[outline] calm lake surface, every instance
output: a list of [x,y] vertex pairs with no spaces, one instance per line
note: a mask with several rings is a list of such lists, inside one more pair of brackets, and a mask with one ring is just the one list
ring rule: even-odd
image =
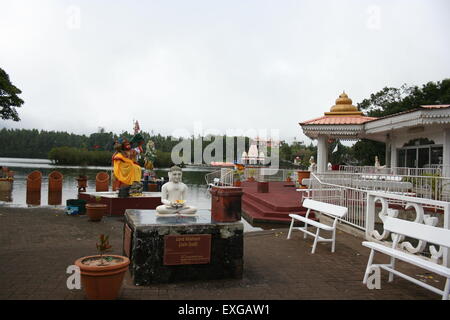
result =
[[[90,166],[86,167],[74,166],[61,166],[53,165],[50,160],[44,159],[0,158],[0,166],[7,166],[10,170],[14,171],[14,182],[11,194],[0,194],[0,206],[32,207],[26,204],[26,178],[31,171],[38,170],[42,172],[41,202],[41,206],[48,206],[48,175],[55,170],[61,172],[64,176],[63,180],[62,201],[62,205],[50,207],[64,208],[67,199],[77,199],[77,183],[76,179],[80,173],[84,173],[88,178],[87,192],[91,191],[95,191],[95,178],[97,173],[101,171],[106,171],[111,176],[111,171],[112,167],[100,167]],[[185,168],[183,171],[183,182],[189,186],[189,190],[186,201],[200,209],[211,209],[211,198],[206,186],[205,175],[211,171],[206,169],[198,168]],[[262,230],[262,228],[250,226],[243,218],[244,228],[244,232]],[[158,177],[163,177],[167,179],[168,169],[157,169],[155,171]]]

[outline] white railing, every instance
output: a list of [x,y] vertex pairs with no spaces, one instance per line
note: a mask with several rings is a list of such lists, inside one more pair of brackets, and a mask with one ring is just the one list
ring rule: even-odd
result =
[[234,170],[229,168],[221,168],[221,173],[220,182],[222,185],[229,186],[233,186],[234,184]]
[[297,179],[296,176],[298,170],[288,169],[263,168],[250,167],[244,169],[244,173],[243,176],[246,181],[249,178],[253,178],[257,181],[265,182],[266,181],[286,181],[289,176],[293,181]]
[[364,166],[354,166],[342,165],[338,167],[340,172],[353,173],[366,173],[381,174],[404,175],[411,176],[434,175],[443,175],[444,166],[440,165],[431,165],[430,167],[424,168],[397,167],[386,167]]
[[376,190],[435,200],[450,201],[450,178],[438,176],[424,176],[400,175],[373,173],[345,173],[338,171],[327,171],[329,172],[315,175],[323,182],[364,190],[371,191]]
[[[367,192],[366,226],[366,238],[369,240],[374,240],[382,242],[389,242],[390,234],[388,231],[380,229],[387,216],[403,218],[410,220],[411,212],[407,209],[413,209],[414,222],[434,226],[450,229],[450,223],[449,219],[450,211],[450,202],[433,200],[388,193],[382,192]],[[438,248],[433,245],[429,245],[424,241],[417,241],[414,245],[402,236],[399,247],[411,253],[420,254],[436,262],[442,259],[442,264],[448,267],[450,266],[450,258],[448,249]],[[429,208],[434,208],[434,210],[429,210]]]
[[306,197],[319,201],[346,207],[348,208],[348,212],[346,216],[340,220],[340,221],[362,230],[365,230],[365,208],[367,196],[367,191],[334,183],[326,182],[322,181],[318,175],[311,172],[311,176]]
[[[419,188],[413,188],[415,192],[408,192],[403,185],[395,186],[399,181],[380,181],[376,184],[363,183],[363,180],[352,179],[354,175],[350,174],[319,174],[311,173],[311,177],[308,182],[309,190],[306,196],[315,200],[347,207],[348,211],[347,216],[340,221],[362,230],[373,230],[373,220],[368,220],[366,209],[368,205],[368,194],[375,193],[384,195],[389,198],[388,204],[401,207],[406,205],[405,200],[415,203],[420,203],[423,208],[430,212],[440,212],[445,211],[444,207],[450,205],[449,200],[441,200],[444,198],[448,199],[448,195],[435,193],[439,200],[420,197],[420,192]],[[422,196],[430,196],[429,190],[424,188]],[[438,180],[434,183],[443,185],[443,182]],[[424,177],[412,177],[416,180]],[[422,187],[426,184],[420,184]],[[411,186],[414,184],[410,182]]]
[[[240,178],[243,181],[248,180],[252,178],[257,181],[263,182],[266,181],[287,181],[289,176],[293,182],[297,180],[297,170],[289,169],[277,169],[267,168],[249,167],[245,167]],[[207,185],[214,184],[216,180],[222,185],[232,186],[234,182],[236,170],[229,168],[222,168],[220,169],[205,175],[205,180]]]
[[220,168],[222,169],[207,174],[205,175],[205,179],[207,186],[214,185],[233,186],[234,180],[234,170],[229,168]]

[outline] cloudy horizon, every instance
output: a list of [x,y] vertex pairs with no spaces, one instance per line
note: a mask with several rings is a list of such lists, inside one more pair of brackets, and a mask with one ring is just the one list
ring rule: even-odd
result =
[[381,1],[259,1],[255,0],[218,2],[194,0],[188,1],[66,1],[18,1],[0,0],[0,32],[2,39],[0,50],[0,67],[8,73],[13,84],[23,91],[20,96],[26,103],[18,110],[21,122],[1,121],[1,127],[65,131],[81,134],[97,132],[100,127],[116,133],[132,130],[133,120],[137,119],[143,131],[170,135],[178,128],[193,132],[195,123],[201,123],[204,129],[215,129],[221,132],[236,129],[278,129],[281,139],[311,141],[302,134],[299,122],[318,117],[327,112],[344,89],[355,105],[384,87],[399,87],[403,84],[420,86],[430,81],[440,81],[450,76],[450,42],[448,37],[450,4],[447,0]]

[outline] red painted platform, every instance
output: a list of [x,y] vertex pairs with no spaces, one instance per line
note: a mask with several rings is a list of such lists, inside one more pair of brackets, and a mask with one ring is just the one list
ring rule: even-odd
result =
[[[269,193],[257,193],[257,182],[243,182],[241,185],[244,193],[242,197],[242,213],[250,223],[264,222],[288,224],[292,221],[288,214],[293,213],[304,216],[306,214],[306,210],[301,205],[303,193],[296,191],[295,184],[291,182],[269,182]],[[314,218],[311,214],[310,218]]]
[[[83,192],[79,194],[78,198],[87,201],[87,203],[100,203],[108,205],[107,212],[107,216],[123,216],[126,209],[156,209],[157,206],[161,205],[161,192],[144,192],[142,196],[137,197],[119,198],[116,192]],[[100,201],[97,201],[96,197],[100,197]]]

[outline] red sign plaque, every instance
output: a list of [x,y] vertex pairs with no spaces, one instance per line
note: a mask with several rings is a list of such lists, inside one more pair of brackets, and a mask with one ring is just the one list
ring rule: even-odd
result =
[[164,237],[165,244],[164,247],[164,265],[178,265],[201,264],[206,264],[210,263],[211,249],[211,234],[187,234],[185,235],[168,235]]

